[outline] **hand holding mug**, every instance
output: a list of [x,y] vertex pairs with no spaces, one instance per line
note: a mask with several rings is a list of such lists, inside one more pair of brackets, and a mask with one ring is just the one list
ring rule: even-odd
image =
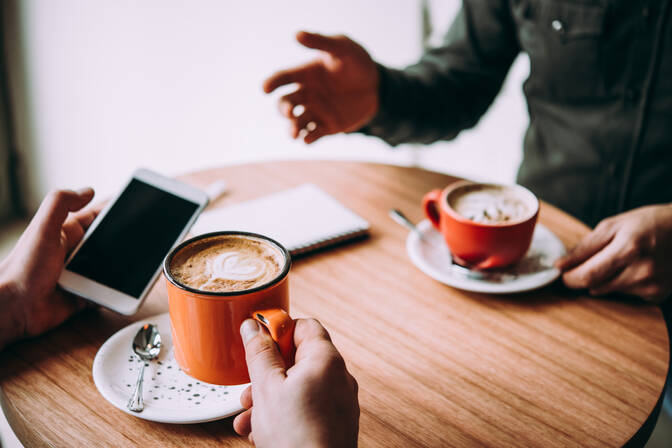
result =
[[245,319],[254,318],[267,327],[278,345],[287,365],[293,364],[293,321],[289,315],[289,275],[291,260],[289,252],[277,242],[265,236],[246,232],[227,231],[197,236],[179,245],[166,257],[164,264],[175,358],[184,372],[191,376],[208,383],[224,385],[243,384],[249,382],[244,350],[238,327]]
[[328,333],[315,319],[297,319],[293,338],[296,346],[296,360],[293,366],[287,369],[270,335],[253,320],[246,320],[241,327],[241,333],[245,346],[246,357],[252,385],[241,395],[241,403],[247,410],[237,416],[234,421],[234,430],[244,436],[248,436],[258,447],[296,447],[305,446],[334,447],[355,447],[357,443],[359,408],[357,396],[358,384],[347,370],[344,360],[332,343]]

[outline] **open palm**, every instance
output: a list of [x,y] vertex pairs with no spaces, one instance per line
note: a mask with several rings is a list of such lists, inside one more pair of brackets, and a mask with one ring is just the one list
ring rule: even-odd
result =
[[294,139],[302,135],[305,143],[311,143],[323,136],[338,133],[358,130],[374,117],[378,109],[378,89],[379,77],[377,67],[365,49],[355,42],[345,36],[327,36],[299,31],[296,39],[304,46],[322,51],[318,58],[306,64],[277,72],[264,81],[263,90],[269,93],[284,85],[297,84],[296,90],[281,97],[279,103],[280,112],[291,121],[290,133]]

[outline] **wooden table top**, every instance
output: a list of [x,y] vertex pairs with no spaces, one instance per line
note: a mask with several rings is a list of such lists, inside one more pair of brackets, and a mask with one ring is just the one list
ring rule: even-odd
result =
[[[360,446],[620,446],[627,442],[650,416],[662,394],[668,365],[669,347],[666,327],[659,308],[637,302],[598,299],[565,290],[559,282],[536,292],[506,296],[495,296],[459,291],[430,279],[413,265],[405,253],[406,231],[387,216],[389,208],[401,208],[414,222],[422,219],[420,204],[423,193],[456,180],[452,177],[415,168],[348,162],[289,161],[224,167],[183,177],[199,187],[224,178],[231,187],[231,193],[210,206],[218,207],[312,181],[370,222],[373,228],[368,239],[295,260],[291,275],[291,306],[294,317],[315,316],[326,326],[360,386]],[[10,423],[25,446],[249,446],[232,430],[232,418],[198,425],[155,424],[127,415],[106,402],[94,386],[91,372],[94,356],[103,342],[117,330],[138,319],[168,310],[164,282],[159,281],[137,316],[125,317],[103,309],[88,311],[40,338],[16,344],[0,354],[0,397]],[[539,220],[571,247],[590,230],[582,223],[543,203]]]

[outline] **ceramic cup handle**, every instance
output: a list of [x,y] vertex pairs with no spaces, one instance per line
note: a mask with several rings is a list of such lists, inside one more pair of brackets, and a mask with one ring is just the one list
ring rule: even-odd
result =
[[265,310],[255,311],[252,316],[256,320],[265,327],[267,328],[272,338],[276,343],[283,358],[288,368],[294,364],[295,347],[293,338],[295,322],[286,311],[279,309],[267,309]]
[[436,189],[427,193],[423,198],[422,203],[422,207],[427,217],[431,222],[436,229],[440,231],[440,222],[439,203],[441,196],[442,190]]

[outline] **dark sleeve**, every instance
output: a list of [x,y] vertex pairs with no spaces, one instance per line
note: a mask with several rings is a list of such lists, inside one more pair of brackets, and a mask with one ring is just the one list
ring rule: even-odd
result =
[[392,145],[409,142],[429,143],[439,140],[448,140],[456,137],[461,130],[474,126],[490,105],[499,91],[510,67],[519,52],[519,46],[508,0],[464,0],[463,5],[446,35],[442,46],[426,52],[418,63],[401,70],[393,69],[378,65],[380,76],[380,107],[377,116],[359,132],[379,137]]

